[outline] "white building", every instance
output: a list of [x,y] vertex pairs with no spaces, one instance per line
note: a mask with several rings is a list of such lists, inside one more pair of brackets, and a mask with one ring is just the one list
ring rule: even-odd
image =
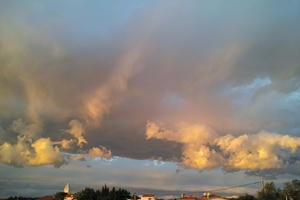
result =
[[67,183],[64,188],[64,193],[70,194],[68,193],[70,193],[70,187],[69,183]]
[[67,184],[66,185],[64,188],[64,193],[68,194],[64,197],[64,200],[74,200],[74,196],[75,198],[74,193],[73,195],[70,191],[70,186],[71,185]]
[[203,196],[198,200],[226,200],[226,198],[213,194],[209,193],[204,193]]

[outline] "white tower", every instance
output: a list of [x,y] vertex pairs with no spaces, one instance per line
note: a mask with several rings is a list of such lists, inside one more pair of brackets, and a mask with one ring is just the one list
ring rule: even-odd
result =
[[70,187],[69,183],[67,183],[64,188],[64,192],[68,194],[70,193]]

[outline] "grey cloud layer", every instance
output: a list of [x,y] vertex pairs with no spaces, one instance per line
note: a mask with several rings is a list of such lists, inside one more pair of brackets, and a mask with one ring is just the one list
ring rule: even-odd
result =
[[[60,158],[62,152],[83,154],[108,158],[114,155],[142,159],[153,158],[180,162],[187,149],[181,140],[153,137],[149,140],[146,139],[146,124],[153,121],[164,123],[173,128],[181,123],[198,124],[210,127],[219,138],[229,134],[235,137],[247,134],[251,135],[258,133],[262,130],[291,135],[297,139],[300,129],[300,117],[297,111],[300,106],[300,61],[298,55],[300,51],[300,29],[297,24],[299,17],[299,2],[292,1],[288,3],[255,1],[246,3],[236,1],[212,3],[202,2],[187,3],[177,2],[173,4],[156,2],[149,3],[142,1],[135,5],[121,3],[117,5],[101,2],[79,3],[32,2],[21,7],[15,2],[5,3],[1,6],[0,31],[0,123],[0,161],[18,166],[63,163],[67,157]],[[58,157],[51,157],[51,161],[35,162],[30,161],[38,158],[37,149],[32,145],[39,141],[47,142],[49,148],[41,153],[47,153],[49,149],[57,152]],[[14,163],[9,156],[5,159],[2,152],[12,152],[17,149],[16,145],[20,147],[19,151],[28,153],[23,163]],[[295,152],[295,163],[299,162],[299,152],[296,148]]]

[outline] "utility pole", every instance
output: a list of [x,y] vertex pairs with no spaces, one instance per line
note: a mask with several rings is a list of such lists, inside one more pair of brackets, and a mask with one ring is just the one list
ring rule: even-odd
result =
[[288,200],[292,199],[293,200],[293,198],[290,198],[289,194],[287,192],[286,195],[286,200]]
[[262,190],[264,190],[264,185],[265,187],[264,183],[264,179],[261,175],[260,180],[261,191]]

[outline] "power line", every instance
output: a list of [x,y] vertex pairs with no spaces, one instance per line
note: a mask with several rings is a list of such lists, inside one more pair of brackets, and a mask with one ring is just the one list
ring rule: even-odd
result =
[[211,192],[216,192],[220,191],[227,190],[234,188],[246,186],[252,185],[260,183],[259,180],[258,182],[254,182],[245,184],[237,185],[226,187],[225,187],[218,189],[207,190],[191,192],[189,193],[196,193]]

